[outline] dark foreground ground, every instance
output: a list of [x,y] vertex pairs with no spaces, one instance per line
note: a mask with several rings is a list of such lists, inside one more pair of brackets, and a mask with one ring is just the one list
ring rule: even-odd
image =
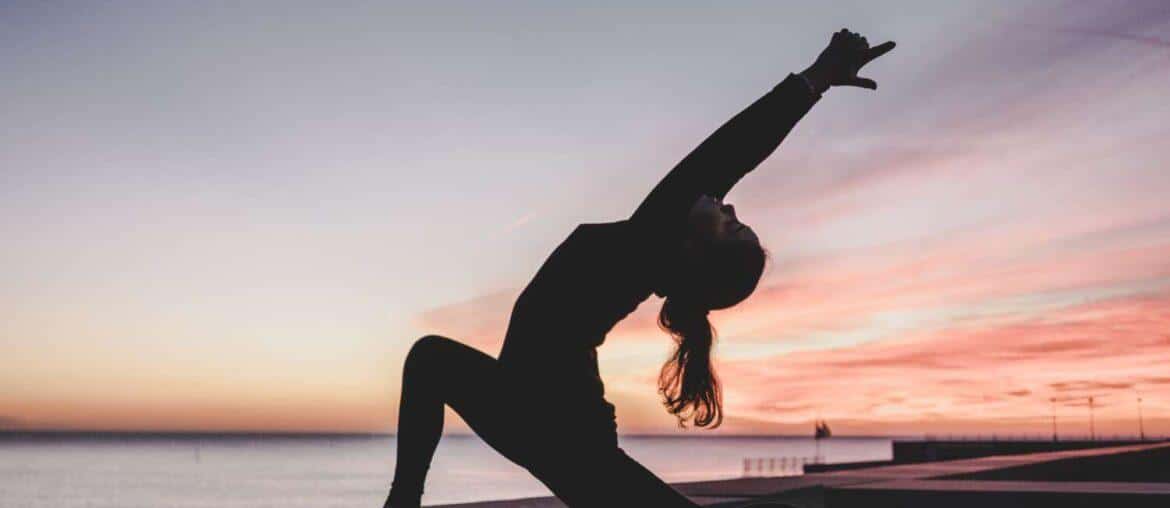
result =
[[[1094,507],[1170,507],[1170,443],[1161,442],[1072,449],[1053,451],[1032,451],[1007,443],[983,443],[978,447],[989,456],[948,460],[926,461],[933,456],[947,456],[945,443],[940,449],[944,453],[924,454],[912,463],[873,465],[785,477],[742,479],[674,484],[677,489],[704,506],[737,507],[764,500],[785,502],[799,508],[894,508],[944,507],[949,508],[1007,508],[1041,506]],[[560,508],[565,506],[553,498],[532,498],[445,506],[449,508]],[[970,456],[971,442],[962,447]]]

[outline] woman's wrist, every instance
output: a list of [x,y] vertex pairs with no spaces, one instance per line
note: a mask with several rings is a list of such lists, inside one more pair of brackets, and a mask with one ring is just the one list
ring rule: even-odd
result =
[[818,70],[813,66],[812,66],[798,74],[810,87],[816,94],[822,94],[829,89],[828,80],[824,78]]

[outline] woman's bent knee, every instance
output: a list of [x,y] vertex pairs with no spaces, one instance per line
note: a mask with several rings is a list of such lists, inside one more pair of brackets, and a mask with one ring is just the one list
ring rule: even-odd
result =
[[441,348],[450,343],[455,342],[451,339],[437,335],[426,335],[416,340],[410,349],[412,354],[418,351],[426,352],[427,351]]
[[415,341],[407,355],[404,368],[409,370],[413,367],[421,367],[429,364],[433,364],[436,358],[442,354],[441,351],[447,348],[453,341],[445,337],[434,335],[427,335]]

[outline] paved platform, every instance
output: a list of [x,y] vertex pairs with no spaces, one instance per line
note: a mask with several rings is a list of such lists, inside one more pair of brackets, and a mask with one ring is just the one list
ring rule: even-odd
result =
[[[1092,481],[1092,469],[1114,479],[1126,476],[1126,468],[1159,467],[1170,459],[1170,443],[1151,444],[989,457],[942,462],[873,468],[865,471],[870,477],[883,477],[879,480],[827,486],[824,492],[823,506],[838,508],[862,507],[871,508],[921,508],[943,506],[950,508],[985,507],[1007,508],[1036,506],[1135,507],[1170,507],[1170,482]],[[1148,476],[1149,471],[1130,471],[1134,477]],[[1058,479],[1063,476],[1075,476],[1077,481]],[[1054,474],[1062,471],[1079,473],[1066,475]]]
[[[994,506],[998,508],[1033,506],[1099,506],[1170,507],[1170,482],[1114,481],[1126,475],[1122,468],[1162,467],[1170,462],[1170,443],[1145,444],[986,457],[938,462],[892,465],[773,478],[753,478],[672,484],[675,488],[700,505],[715,507],[737,507],[764,500],[784,502],[800,508],[876,508],[889,507],[910,508],[944,506],[955,508]],[[451,505],[445,508],[561,508],[565,506],[553,497]],[[1078,471],[1076,481],[1060,481],[1061,471]],[[1133,477],[1163,477],[1148,472],[1134,472]],[[1093,474],[1108,476],[1111,481],[1093,481]]]

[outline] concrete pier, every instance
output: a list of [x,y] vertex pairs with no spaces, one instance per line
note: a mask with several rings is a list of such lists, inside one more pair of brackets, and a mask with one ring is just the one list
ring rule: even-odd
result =
[[[1160,442],[1025,453],[1009,443],[1006,454],[952,460],[869,466],[775,478],[751,478],[673,484],[677,489],[702,506],[737,507],[764,500],[783,502],[801,508],[906,507],[910,508],[944,506],[951,508],[994,506],[1000,508],[1035,506],[1105,506],[1170,507],[1170,443]],[[445,508],[564,508],[554,497],[450,505]],[[984,453],[996,452],[995,446],[979,446]]]

